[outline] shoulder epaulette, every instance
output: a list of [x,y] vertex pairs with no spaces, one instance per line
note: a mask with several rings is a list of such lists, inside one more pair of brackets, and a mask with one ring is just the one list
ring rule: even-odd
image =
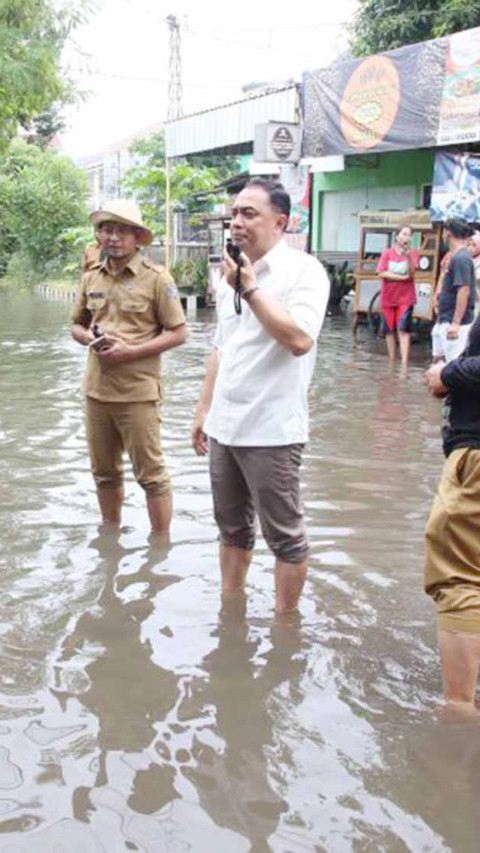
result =
[[166,273],[166,267],[160,264],[156,263],[147,257],[142,257],[142,264],[146,267],[155,271],[159,273]]

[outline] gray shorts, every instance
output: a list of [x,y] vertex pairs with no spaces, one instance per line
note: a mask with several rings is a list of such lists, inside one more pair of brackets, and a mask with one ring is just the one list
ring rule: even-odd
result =
[[309,549],[299,496],[301,455],[303,448],[302,444],[268,447],[234,447],[221,444],[210,438],[210,470],[215,518],[220,531],[220,539],[223,544],[230,545],[246,550],[251,550],[255,542],[255,515],[258,515],[263,536],[275,556],[285,562],[300,563],[306,559]]

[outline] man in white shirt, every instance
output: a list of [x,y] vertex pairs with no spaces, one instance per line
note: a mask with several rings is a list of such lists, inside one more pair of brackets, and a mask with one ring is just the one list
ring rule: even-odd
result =
[[255,540],[255,514],[259,516],[262,532],[275,557],[276,612],[283,613],[295,610],[306,578],[308,545],[299,498],[299,472],[303,447],[308,438],[308,389],[315,364],[316,342],[322,326],[329,295],[329,280],[320,262],[305,253],[289,248],[283,238],[290,212],[290,199],[280,182],[255,178],[241,192],[234,203],[231,230],[233,243],[241,249],[240,278],[242,313],[235,312],[234,297],[238,266],[226,252],[223,261],[224,277],[217,292],[218,325],[192,429],[192,444],[198,456],[210,452],[210,470],[215,516],[220,532],[220,561],[224,591],[243,590]]

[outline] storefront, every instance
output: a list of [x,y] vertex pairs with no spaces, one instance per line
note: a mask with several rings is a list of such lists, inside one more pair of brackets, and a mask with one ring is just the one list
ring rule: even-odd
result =
[[359,241],[358,215],[364,210],[400,210],[416,208],[429,208],[430,202],[434,157],[431,151],[418,151],[360,155],[345,157],[343,171],[314,173],[312,177],[311,251],[325,256],[329,261],[357,255]]
[[[480,137],[480,27],[443,38],[408,46],[380,55],[333,65],[328,68],[304,74],[302,88],[304,115],[303,156],[309,160],[313,171],[311,219],[311,248],[329,261],[346,260],[354,264],[359,242],[358,214],[367,209],[383,210],[430,209],[434,218],[444,219],[444,213],[436,214],[431,207],[432,185],[439,180],[447,184],[450,208],[472,219],[478,209],[468,195],[478,194],[474,179],[466,182],[463,151],[477,148]],[[439,154],[456,152],[463,169],[455,162],[447,179],[443,177],[446,170],[439,168]],[[475,157],[468,170],[470,175],[476,172]],[[459,207],[460,194],[464,200]]]

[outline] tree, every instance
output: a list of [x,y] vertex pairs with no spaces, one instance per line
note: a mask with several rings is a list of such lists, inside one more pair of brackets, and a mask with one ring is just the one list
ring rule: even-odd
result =
[[12,143],[0,166],[0,202],[2,233],[0,239],[0,262],[3,254],[3,268],[14,253],[21,253],[22,269],[26,277],[45,278],[54,271],[58,272],[69,259],[66,255],[69,243],[64,238],[64,232],[87,224],[86,194],[87,188],[85,176],[69,159],[51,150],[43,150],[23,142]]
[[360,0],[352,26],[351,49],[355,55],[360,56],[388,51],[402,46],[446,35],[480,25],[480,0]]
[[26,125],[23,126],[27,133],[27,141],[42,148],[46,148],[57,134],[61,133],[65,128],[65,120],[62,111],[64,103],[58,102],[54,102],[48,106],[45,110]]
[[[127,196],[133,196],[141,204],[144,217],[147,224],[157,236],[164,234],[166,213],[166,180],[164,135],[161,131],[133,144],[130,150],[138,162],[127,171],[122,183],[123,189]],[[173,212],[199,212],[208,209],[208,205],[213,197],[212,192],[221,181],[236,171],[238,167],[238,158],[223,158],[221,163],[216,159],[189,156],[191,157],[175,161],[171,164],[170,187]],[[201,193],[201,201],[196,197]]]
[[55,102],[65,102],[71,99],[72,83],[63,76],[60,62],[63,45],[72,28],[85,18],[88,3],[77,0],[56,0],[0,0],[0,151],[6,149],[10,140],[15,136],[19,124],[26,125]]

